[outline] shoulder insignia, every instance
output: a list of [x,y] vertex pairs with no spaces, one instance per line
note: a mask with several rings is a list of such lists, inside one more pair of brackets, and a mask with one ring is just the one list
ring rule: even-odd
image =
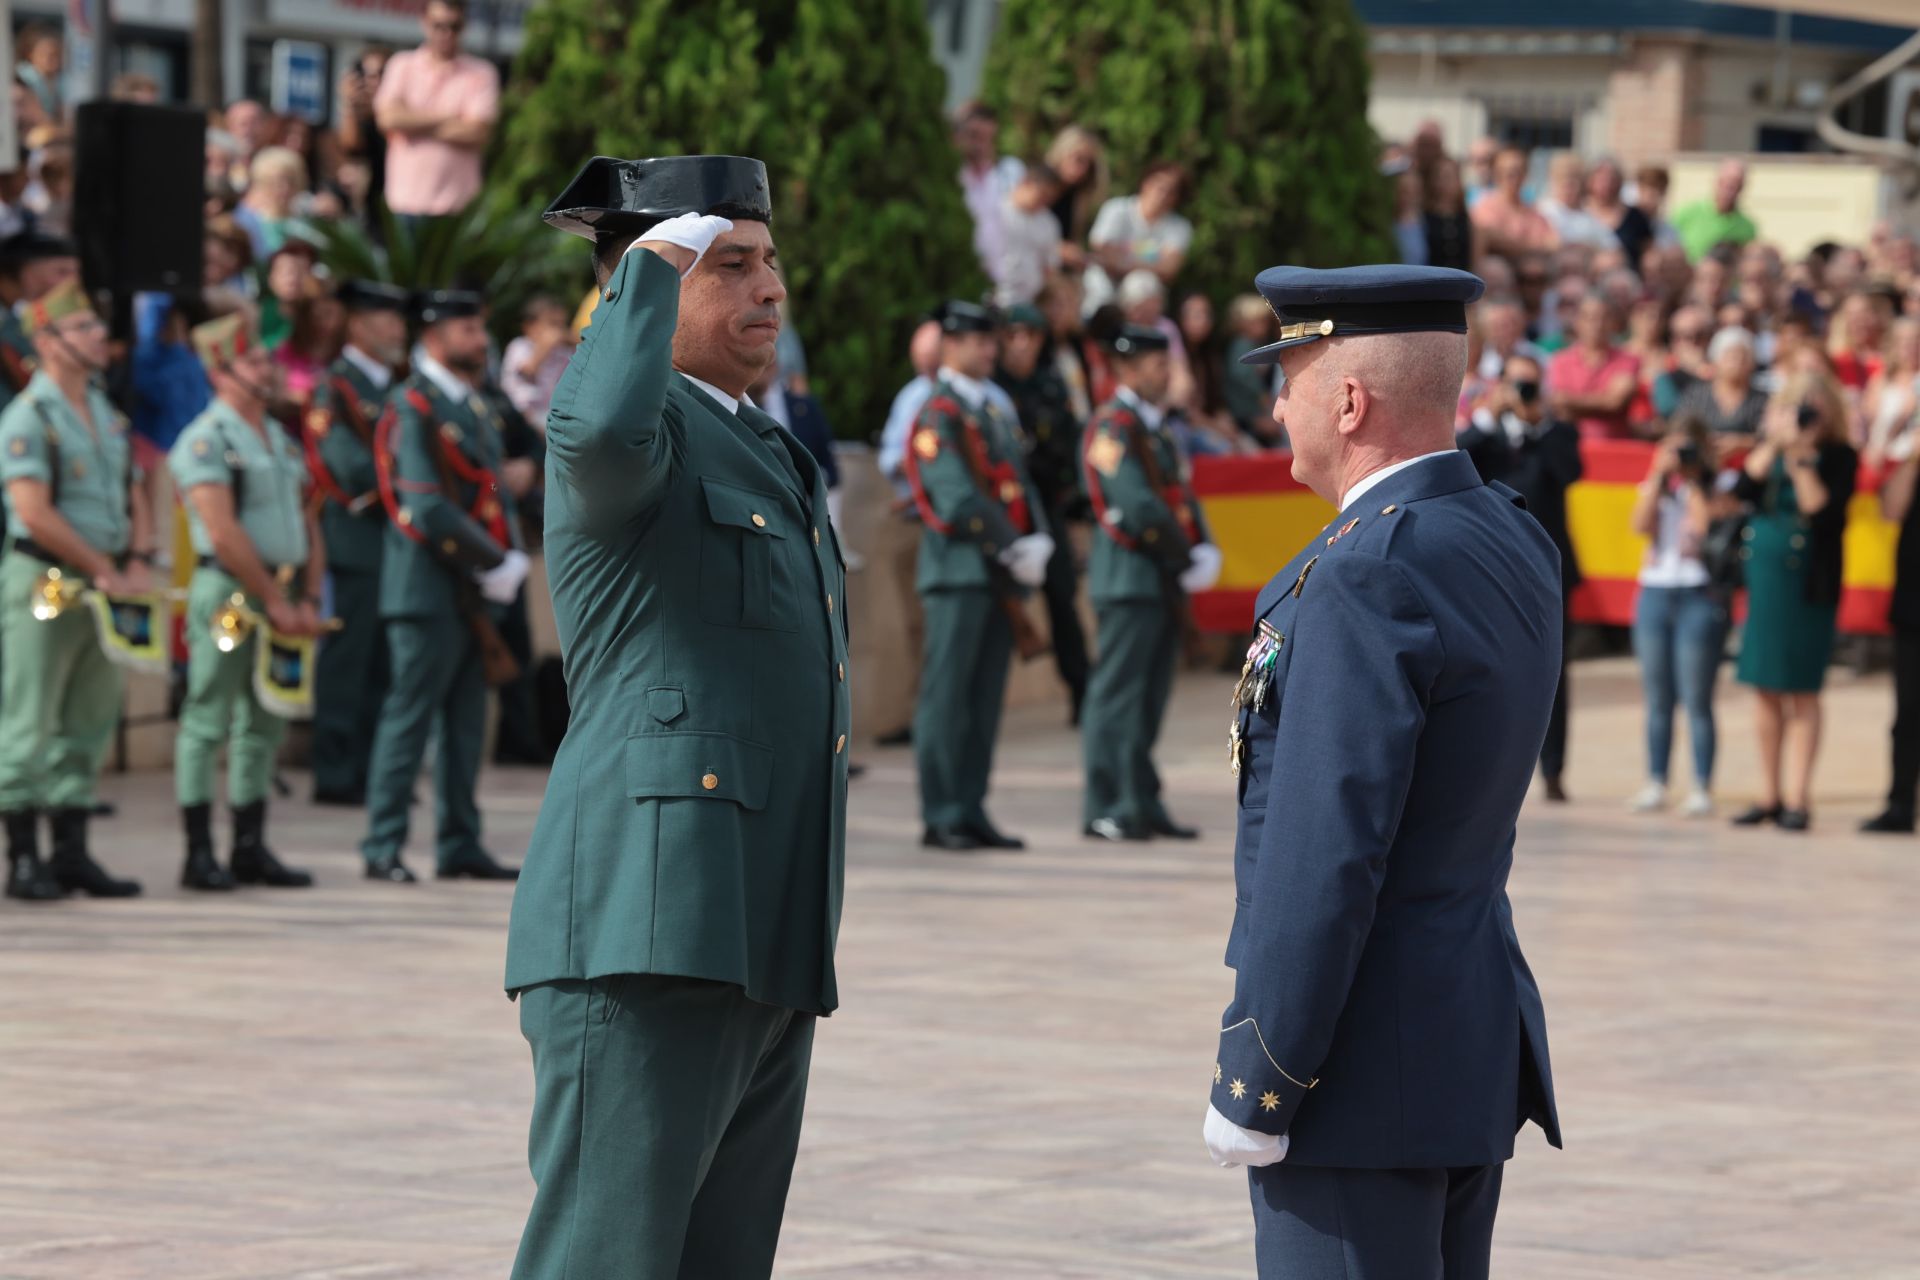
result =
[[1316,555],[1310,559],[1302,569],[1298,577],[1290,590],[1291,595],[1296,598],[1300,597],[1309,576],[1320,556]]
[[317,438],[324,438],[330,429],[331,417],[324,408],[316,405],[309,409],[306,419],[306,425],[309,432]]
[[27,441],[23,438],[17,437],[10,443],[9,451],[14,457],[24,456],[28,448]]
[[1003,505],[1010,505],[1020,500],[1024,494],[1023,487],[1016,481],[1010,479],[1002,482],[999,488],[999,499]]
[[1382,510],[1381,515],[1386,516],[1392,515],[1399,509],[1397,504],[1390,504]]
[[207,439],[202,438],[195,441],[192,448],[192,452],[196,457],[203,458],[207,457],[211,451],[211,444]]
[[76,459],[73,464],[73,477],[77,480],[84,480],[88,473],[84,460]]
[[1088,460],[1102,474],[1110,476],[1116,474],[1125,456],[1126,446],[1122,441],[1102,430],[1088,446]]
[[1330,547],[1350,533],[1359,525],[1360,521],[1358,517],[1350,520],[1333,535],[1327,539],[1326,545]]
[[445,440],[456,444],[460,443],[463,437],[459,427],[450,422],[440,424],[440,434]]
[[930,427],[922,427],[914,434],[913,443],[915,451],[922,458],[931,460],[939,454],[941,446],[938,430]]

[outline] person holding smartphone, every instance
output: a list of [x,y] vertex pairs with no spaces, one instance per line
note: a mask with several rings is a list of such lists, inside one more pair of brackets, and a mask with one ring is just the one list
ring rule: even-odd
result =
[[1787,831],[1805,831],[1810,824],[1809,792],[1821,730],[1820,692],[1834,644],[1842,582],[1842,536],[1858,468],[1858,454],[1847,441],[1848,419],[1839,388],[1831,378],[1805,372],[1789,378],[1767,408],[1760,441],[1748,456],[1736,492],[1752,509],[1741,554],[1749,608],[1736,674],[1758,694],[1758,736],[1762,765],[1760,800],[1733,820],[1739,826],[1774,824]]

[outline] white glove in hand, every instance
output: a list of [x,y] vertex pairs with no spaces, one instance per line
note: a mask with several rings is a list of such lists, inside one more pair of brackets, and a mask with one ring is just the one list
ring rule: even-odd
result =
[[1183,590],[1189,593],[1203,592],[1213,587],[1218,580],[1222,564],[1222,556],[1216,545],[1201,542],[1191,549],[1190,564],[1179,576],[1179,584]]
[[999,555],[1000,562],[1007,567],[1012,577],[1022,586],[1035,589],[1044,583],[1048,564],[1054,553],[1055,545],[1051,537],[1043,532],[1019,537]]
[[501,605],[508,605],[512,603],[529,572],[530,561],[523,551],[512,549],[505,551],[505,559],[498,565],[477,575],[481,593],[490,602]]
[[694,254],[694,260],[681,275],[690,274],[716,239],[734,226],[731,220],[714,215],[686,214],[663,221],[644,233],[627,251],[631,253],[645,243],[666,242],[688,250]]
[[1209,1105],[1203,1128],[1203,1137],[1209,1153],[1217,1165],[1224,1167],[1248,1166],[1262,1167],[1282,1161],[1289,1150],[1289,1137],[1284,1134],[1278,1136],[1240,1128]]

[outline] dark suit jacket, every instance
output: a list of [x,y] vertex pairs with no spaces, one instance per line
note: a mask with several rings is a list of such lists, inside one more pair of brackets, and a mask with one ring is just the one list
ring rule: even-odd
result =
[[1584,475],[1578,430],[1572,424],[1545,418],[1536,433],[1515,446],[1503,428],[1474,426],[1459,434],[1458,444],[1470,456],[1483,481],[1504,483],[1525,498],[1527,511],[1545,528],[1559,554],[1563,588],[1569,592],[1583,581],[1569,533],[1566,496],[1568,488]]
[[1508,1159],[1522,1118],[1536,1119],[1558,1145],[1542,1000],[1518,943],[1505,890],[1519,813],[1543,739],[1559,674],[1562,615],[1557,558],[1541,526],[1520,510],[1511,491],[1483,485],[1465,454],[1453,453],[1399,471],[1362,496],[1259,595],[1256,613],[1283,637],[1271,692],[1260,709],[1237,712],[1247,742],[1235,859],[1237,907],[1226,960],[1236,969],[1235,998],[1224,1016],[1211,1103],[1246,1129],[1291,1134],[1289,1164],[1379,1168],[1479,1167]]

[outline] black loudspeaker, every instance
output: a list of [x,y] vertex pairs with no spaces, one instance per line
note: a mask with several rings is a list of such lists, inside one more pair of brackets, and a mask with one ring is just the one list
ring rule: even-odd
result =
[[78,107],[72,231],[80,253],[83,278],[90,290],[111,292],[118,309],[137,292],[197,293],[201,287],[204,231],[205,114],[193,108],[97,101]]

